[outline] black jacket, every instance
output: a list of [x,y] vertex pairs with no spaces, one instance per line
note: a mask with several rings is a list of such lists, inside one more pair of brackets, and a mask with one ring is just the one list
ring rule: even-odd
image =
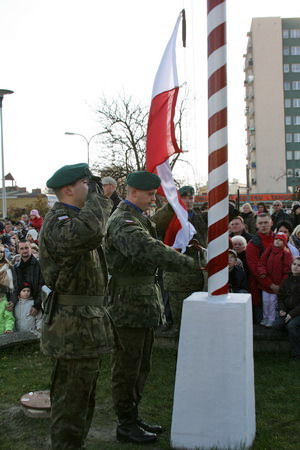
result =
[[34,300],[34,306],[37,310],[41,310],[41,287],[45,284],[42,275],[39,262],[32,254],[28,261],[24,262],[22,259],[14,265],[13,269],[13,273],[14,291],[10,299],[15,305],[18,300],[18,296],[24,282],[28,282],[32,287],[32,296]]

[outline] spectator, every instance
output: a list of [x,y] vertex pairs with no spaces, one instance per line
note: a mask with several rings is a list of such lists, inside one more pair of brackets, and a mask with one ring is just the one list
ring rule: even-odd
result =
[[20,261],[15,264],[13,270],[14,289],[13,294],[8,306],[11,311],[18,301],[18,295],[22,286],[23,286],[24,282],[28,282],[32,287],[32,292],[34,300],[34,304],[31,308],[31,314],[36,316],[41,308],[41,288],[44,284],[43,278],[41,272],[39,262],[32,254],[32,250],[29,241],[20,241],[18,247],[18,251],[21,257]]
[[30,211],[30,220],[28,225],[33,227],[34,228],[39,232],[42,226],[43,220],[43,219],[39,214],[38,210],[34,209]]
[[16,331],[30,331],[35,333],[39,335],[40,333],[42,317],[42,313],[40,310],[36,316],[32,315],[32,308],[34,305],[34,301],[31,293],[32,289],[30,283],[24,282],[20,290],[18,297],[18,301],[16,305],[14,310],[15,322],[15,327]]
[[268,214],[268,210],[264,202],[259,202],[257,205],[257,215],[260,215],[258,214],[264,213]]
[[116,191],[117,185],[117,183],[115,179],[111,177],[107,176],[102,178],[102,183],[104,191],[105,196],[110,198],[113,202],[113,207],[111,213],[112,214],[115,210],[122,199],[119,197]]
[[284,213],[282,201],[277,200],[273,202],[274,213],[271,216],[271,218],[273,222],[272,228],[273,232],[277,227],[277,224],[282,221],[291,221],[290,215],[285,212]]
[[257,232],[256,225],[256,216],[250,204],[249,203],[245,203],[242,207],[242,211],[240,214],[241,218],[242,217],[247,228],[248,233],[252,234],[253,235]]
[[246,256],[246,252],[247,242],[246,240],[243,236],[237,235],[231,238],[233,249],[237,254],[238,257],[242,263],[245,273],[248,279],[249,274],[249,270],[247,265]]
[[27,226],[29,222],[29,218],[28,215],[24,214],[21,216],[21,221],[25,222],[24,223],[25,228]]
[[230,249],[228,251],[229,280],[229,291],[233,293],[247,293],[248,291],[247,279],[243,267],[237,264],[237,254],[234,250]]
[[294,247],[293,252],[292,250],[293,255],[295,252],[295,248],[299,253],[300,256],[300,225],[298,225],[293,231],[290,237],[290,244]]
[[243,236],[246,240],[248,242],[252,239],[253,235],[247,232],[246,232],[243,218],[240,216],[236,217],[230,221],[229,228],[229,236],[232,237],[238,235],[239,235]]
[[288,221],[283,221],[279,223],[278,224],[278,228],[277,226],[276,232],[280,232],[285,234],[287,238],[288,242],[287,245],[292,254],[293,257],[299,256],[299,251],[293,244],[290,239],[292,232],[292,226],[290,222]]
[[27,231],[26,229],[25,231],[25,222],[21,221],[17,221],[15,225],[15,230],[17,235],[19,239],[24,239],[26,235]]
[[248,281],[249,290],[252,295],[253,311],[253,316],[256,323],[260,323],[262,319],[261,298],[261,291],[263,287],[257,271],[257,265],[261,255],[266,248],[272,246],[273,242],[272,221],[270,215],[265,213],[257,214],[256,223],[258,231],[248,243],[246,250],[246,259],[248,268],[250,273]]
[[30,229],[29,229],[26,235],[26,240],[32,244],[38,244],[38,233],[36,229],[34,228]]
[[3,334],[12,333],[14,328],[14,317],[12,312],[7,310],[7,305],[8,303],[7,298],[3,290],[0,287],[0,334]]
[[300,225],[300,204],[295,204],[292,209],[290,220],[291,220],[293,229],[297,226]]
[[257,272],[263,287],[262,293],[263,311],[263,318],[260,324],[267,327],[272,327],[275,321],[276,308],[277,304],[277,294],[281,283],[288,275],[291,265],[292,259],[292,255],[290,251],[287,247],[287,236],[283,233],[277,233],[274,238],[273,245],[265,250],[259,260],[257,267]]
[[273,326],[276,328],[285,328],[287,329],[291,346],[291,354],[293,359],[300,360],[300,257],[296,257],[291,264],[291,273],[289,277],[283,281],[279,289],[278,298],[279,317],[275,322]]
[[200,211],[203,212],[207,212],[208,210],[208,202],[204,202],[200,208]]

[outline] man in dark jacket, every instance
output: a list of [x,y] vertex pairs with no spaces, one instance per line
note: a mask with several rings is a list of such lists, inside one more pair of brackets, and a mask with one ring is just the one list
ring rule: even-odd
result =
[[109,176],[105,177],[103,177],[102,182],[103,187],[105,196],[109,197],[112,201],[113,203],[113,207],[111,213],[112,214],[115,210],[122,199],[119,197],[116,191],[117,185],[117,183],[115,179]]
[[12,271],[13,275],[14,291],[10,298],[10,302],[8,304],[8,308],[10,311],[14,307],[18,300],[18,295],[25,282],[29,282],[32,287],[32,294],[34,301],[34,303],[29,313],[35,317],[41,308],[41,289],[44,284],[43,276],[42,275],[39,262],[32,253],[32,250],[29,242],[25,240],[19,242],[18,247],[18,252],[21,257],[20,261],[15,264]]
[[291,216],[283,210],[283,205],[281,201],[277,200],[273,202],[274,213],[272,213],[271,218],[273,223],[272,228],[273,232],[277,227],[277,225],[279,222],[286,221],[290,221],[291,223]]

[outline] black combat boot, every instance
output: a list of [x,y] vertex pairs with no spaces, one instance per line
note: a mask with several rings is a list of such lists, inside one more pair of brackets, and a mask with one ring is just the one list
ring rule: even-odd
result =
[[117,427],[116,436],[117,440],[123,442],[130,442],[140,444],[148,443],[157,440],[157,435],[154,433],[148,432],[142,428],[137,424],[135,420],[133,422],[130,418],[129,420],[124,420],[119,423]]
[[154,424],[147,424],[142,418],[138,418],[136,421],[137,425],[144,430],[151,433],[159,434],[163,432],[164,431],[162,426]]

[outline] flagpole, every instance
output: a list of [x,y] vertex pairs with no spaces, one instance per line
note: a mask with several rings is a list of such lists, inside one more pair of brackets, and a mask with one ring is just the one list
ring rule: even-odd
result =
[[226,48],[226,0],[207,0],[208,64],[208,153],[208,201],[209,205],[208,216],[208,293],[212,296],[228,294],[228,166],[227,143],[227,71]]

